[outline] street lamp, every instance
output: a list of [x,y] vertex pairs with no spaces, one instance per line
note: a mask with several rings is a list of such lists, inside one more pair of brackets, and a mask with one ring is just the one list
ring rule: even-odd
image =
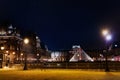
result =
[[110,35],[106,35],[106,41],[110,41],[112,38],[113,37],[109,34]]
[[27,38],[25,38],[24,41],[25,44],[28,44],[29,43],[29,39]]
[[39,58],[40,54],[38,52],[37,54],[37,63],[39,63]]
[[21,64],[23,61],[23,53],[19,54],[21,55]]
[[29,44],[29,39],[27,38],[24,39],[24,45],[25,43],[24,47],[25,45],[25,56],[24,69],[22,70],[27,70],[27,50],[26,52],[27,48],[26,49],[28,42]]
[[5,49],[2,45],[1,48],[1,50],[4,50]]
[[111,40],[112,38],[112,34],[111,36],[110,32],[106,29],[102,31],[102,34],[105,39],[106,43],[106,48],[105,61],[105,72],[109,72],[110,71],[108,65],[108,60],[106,59],[108,59],[107,55],[108,51],[107,46],[107,42]]
[[[1,69],[3,64],[2,61],[4,60],[1,60],[0,63],[0,67]],[[5,48],[3,46],[0,47],[0,48],[2,52]]]
[[108,35],[109,31],[106,29],[105,28],[102,32],[103,37],[104,36]]

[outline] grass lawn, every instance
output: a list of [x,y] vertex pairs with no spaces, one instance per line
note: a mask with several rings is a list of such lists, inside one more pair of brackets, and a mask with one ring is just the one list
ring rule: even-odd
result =
[[73,70],[59,69],[46,69],[48,70],[43,71],[45,70],[40,71],[42,70],[25,70],[27,71],[19,70],[0,70],[0,80],[120,80],[120,72],[109,72],[109,73],[97,71],[88,71],[78,70],[74,69],[76,70],[71,69]]

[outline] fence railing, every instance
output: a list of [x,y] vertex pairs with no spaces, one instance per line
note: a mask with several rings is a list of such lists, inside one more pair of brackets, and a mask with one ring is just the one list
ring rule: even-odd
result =
[[[101,61],[103,62],[50,62],[40,63],[42,62],[36,63],[29,63],[28,66],[30,69],[37,68],[49,68],[47,69],[52,68],[54,69],[54,68],[69,69],[104,69],[105,67],[105,62]],[[108,65],[111,70],[120,70],[120,62],[108,62]]]
[[[97,62],[27,62],[28,68],[31,69],[44,69],[42,68],[49,69],[101,69],[101,70],[105,69],[106,64],[105,63],[104,61],[99,61]],[[112,71],[113,70],[120,71],[120,62],[110,62],[109,60],[108,65],[110,70]],[[19,67],[24,66],[24,62],[22,63],[17,63],[9,64],[10,67],[17,65],[17,67],[21,66]],[[2,65],[1,63],[0,65]]]

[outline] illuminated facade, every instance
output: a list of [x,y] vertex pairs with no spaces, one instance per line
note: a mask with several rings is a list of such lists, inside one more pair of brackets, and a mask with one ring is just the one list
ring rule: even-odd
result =
[[16,28],[11,25],[7,26],[0,26],[0,64],[1,62],[3,66],[8,64],[19,63],[23,63],[25,59],[25,54],[26,52],[28,57],[27,58],[28,61],[32,60],[30,61],[35,60],[33,61],[40,59],[43,54],[47,53],[48,52],[44,49],[43,48],[44,45],[41,46],[41,42],[38,36],[35,36],[37,35],[33,33],[29,33],[24,36],[25,38],[26,36],[29,40],[30,41],[26,49],[26,46],[23,41],[23,35],[22,38],[19,32]]
[[16,28],[11,25],[7,27],[5,26],[1,26],[0,33],[0,57],[1,63],[2,61],[4,66],[6,64],[7,66],[7,63],[14,63],[15,60],[18,60],[21,52],[22,40],[22,38],[21,38],[19,33],[16,29]]
[[51,59],[48,60],[51,61],[56,61],[54,62],[59,61],[64,61],[71,62],[84,61],[93,61],[93,60],[82,48],[78,45],[74,45],[72,48],[72,50],[65,50],[55,51],[51,52]]
[[55,61],[53,62],[59,61],[57,62],[61,61],[60,62],[68,61],[69,63],[70,55],[70,54],[68,50],[62,50],[60,51],[55,51],[51,52],[51,59],[48,60],[51,61]]

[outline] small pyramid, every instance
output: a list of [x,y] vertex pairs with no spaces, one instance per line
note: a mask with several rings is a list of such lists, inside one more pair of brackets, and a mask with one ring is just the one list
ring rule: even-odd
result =
[[72,53],[74,54],[72,58],[68,61],[73,62],[82,61],[80,60],[85,61],[93,61],[93,60],[82,48],[78,45],[76,45],[72,47],[73,49]]

